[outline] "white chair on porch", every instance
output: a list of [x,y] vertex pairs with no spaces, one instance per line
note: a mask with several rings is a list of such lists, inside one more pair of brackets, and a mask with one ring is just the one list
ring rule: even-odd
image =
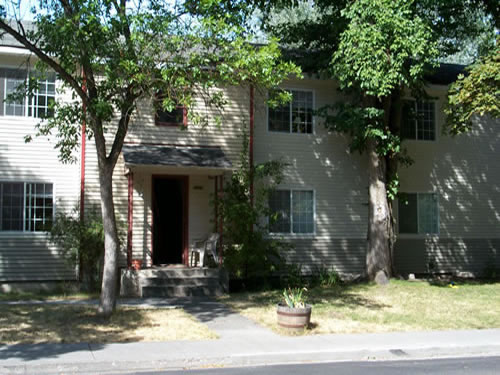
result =
[[214,259],[216,264],[219,264],[219,258],[217,252],[217,244],[220,237],[219,233],[211,233],[206,240],[200,241],[195,241],[191,249],[190,258],[190,266],[197,266],[196,257],[196,253],[200,254],[199,255],[200,266],[203,267],[205,264],[205,257],[208,252],[208,255],[212,255]]

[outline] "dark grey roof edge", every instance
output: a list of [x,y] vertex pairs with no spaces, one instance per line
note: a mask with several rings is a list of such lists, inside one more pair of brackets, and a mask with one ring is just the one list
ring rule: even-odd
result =
[[194,146],[176,146],[158,145],[136,144],[133,145],[125,144],[122,150],[126,165],[131,165],[183,167],[193,167],[213,169],[232,169],[232,163],[226,156],[220,147]]

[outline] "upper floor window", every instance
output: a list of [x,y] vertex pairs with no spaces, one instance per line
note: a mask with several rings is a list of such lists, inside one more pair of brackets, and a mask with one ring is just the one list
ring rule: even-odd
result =
[[53,206],[53,185],[49,183],[7,182],[0,182],[0,231],[16,231],[37,232],[50,230],[53,220],[54,207]]
[[273,108],[269,108],[268,115],[268,127],[269,131],[289,133],[313,133],[313,91],[291,90],[292,97],[291,101],[281,106]]
[[269,198],[269,207],[272,218],[269,229],[270,233],[279,233],[308,234],[314,233],[314,192],[311,190],[277,190],[272,192]]
[[155,110],[156,108],[155,117],[155,124],[159,126],[187,126],[187,109],[183,106],[180,105],[170,111],[165,111],[162,107],[162,94],[157,94],[155,101]]
[[[0,107],[0,116],[25,116],[38,118],[53,117],[53,109],[51,106],[55,99],[55,73],[48,73],[44,76],[35,73],[29,73],[25,70],[15,69],[0,69],[0,97],[2,100]],[[10,95],[16,95],[19,87],[26,84],[29,74],[33,77],[37,78],[37,88],[33,95],[26,97],[17,97],[7,100]]]
[[438,201],[436,193],[404,193],[405,199],[399,199],[398,207],[399,225],[399,233],[412,234],[437,234],[439,229],[438,210]]
[[403,109],[401,127],[401,136],[406,139],[423,140],[436,140],[435,109],[435,102],[431,101],[424,101],[406,100],[403,104]]

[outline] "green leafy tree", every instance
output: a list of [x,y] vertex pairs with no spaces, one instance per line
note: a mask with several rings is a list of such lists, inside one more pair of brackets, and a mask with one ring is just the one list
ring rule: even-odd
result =
[[[393,274],[392,255],[395,239],[392,201],[398,192],[398,164],[408,161],[401,143],[400,128],[402,113],[402,97],[408,90],[416,98],[426,97],[425,88],[425,77],[443,58],[460,50],[464,41],[484,31],[483,25],[477,22],[477,17],[488,20],[490,27],[497,22],[498,9],[491,1],[471,0],[372,0],[338,1],[325,0],[296,2],[280,0],[260,5],[266,30],[272,35],[282,35],[286,44],[293,49],[303,49],[313,51],[307,54],[295,53],[304,69],[324,70],[339,81],[345,100],[337,105],[323,108],[318,114],[324,117],[327,128],[350,135],[351,149],[367,153],[368,159],[369,204],[366,270],[369,278],[384,282]],[[301,17],[291,17],[297,7],[297,3],[310,8],[310,12],[301,11]]]
[[[56,133],[61,159],[71,161],[74,148],[79,144],[80,124],[86,121],[88,136],[94,139],[97,155],[105,249],[103,278],[98,313],[108,317],[115,308],[117,288],[117,262],[119,247],[112,187],[112,175],[133,116],[136,112],[139,101],[151,99],[159,92],[163,93],[161,104],[168,111],[179,103],[191,109],[193,123],[208,124],[209,116],[192,108],[195,95],[203,96],[207,104],[222,112],[228,98],[213,88],[228,85],[251,85],[273,88],[290,74],[299,73],[294,64],[280,61],[280,53],[275,39],[258,49],[249,43],[243,24],[247,13],[245,2],[204,0],[200,1],[170,2],[155,0],[140,2],[125,0],[43,0],[27,3],[33,5],[33,27],[25,28],[17,14],[27,8],[26,3],[12,0],[0,5],[0,30],[11,35],[37,58],[37,69],[43,71],[54,70],[66,88],[74,93],[74,101],[55,103],[55,115],[38,125],[38,134]],[[214,119],[221,125],[221,115]],[[27,85],[27,92],[34,89],[32,85]]]
[[468,69],[468,74],[459,76],[457,81],[450,88],[448,94],[448,103],[445,109],[447,115],[446,130],[452,134],[458,134],[469,131],[472,127],[472,118],[479,115],[482,116],[486,114],[494,118],[500,118],[500,38],[497,38],[497,42],[495,48],[486,56],[482,58]]

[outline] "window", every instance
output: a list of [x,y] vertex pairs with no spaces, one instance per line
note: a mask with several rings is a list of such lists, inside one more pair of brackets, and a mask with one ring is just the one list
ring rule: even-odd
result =
[[163,96],[161,94],[157,94],[154,105],[156,109],[155,118],[155,124],[159,126],[187,126],[187,109],[183,106],[178,106],[171,111],[164,111],[162,107],[162,100]]
[[398,209],[399,213],[399,233],[428,234],[437,234],[439,225],[438,216],[438,202],[437,195],[433,193],[406,193],[404,199],[399,199]]
[[432,101],[422,101],[406,100],[403,104],[401,134],[402,138],[418,140],[435,140],[436,129],[435,124],[435,103]]
[[314,233],[314,192],[310,190],[278,190],[271,193],[269,200],[269,206],[272,218],[269,229],[270,233],[283,233],[306,234]]
[[26,116],[38,118],[53,117],[53,108],[50,107],[55,100],[55,73],[50,73],[43,77],[38,74],[31,73],[32,77],[40,76],[37,82],[37,89],[30,98],[22,97],[7,101],[9,95],[15,94],[19,86],[24,85],[28,78],[28,73],[26,70],[6,69],[0,69],[0,95],[3,105],[0,106],[0,115],[11,116]]
[[49,183],[12,183],[2,182],[0,185],[0,231],[20,231],[33,232],[46,231],[50,229],[52,224],[54,211],[53,206],[53,185]]
[[307,91],[291,90],[292,100],[284,105],[274,108],[269,108],[268,115],[268,125],[269,131],[289,133],[307,133],[309,134],[313,132],[313,91]]

